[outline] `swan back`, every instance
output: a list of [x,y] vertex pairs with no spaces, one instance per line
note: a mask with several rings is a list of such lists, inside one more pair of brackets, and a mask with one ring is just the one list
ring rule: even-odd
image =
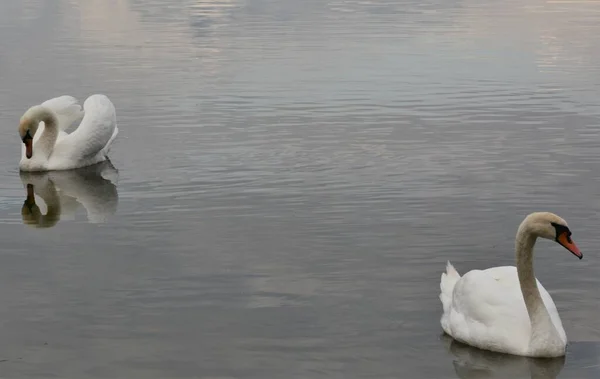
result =
[[99,161],[105,157],[96,157],[100,154],[104,155],[104,150],[109,142],[114,139],[117,130],[116,121],[116,112],[113,104],[105,95],[98,94],[90,96],[85,102],[83,107],[85,114],[78,128],[70,134],[59,140],[55,148],[55,152],[61,156],[54,157],[76,162],[77,161],[84,161],[95,160]]

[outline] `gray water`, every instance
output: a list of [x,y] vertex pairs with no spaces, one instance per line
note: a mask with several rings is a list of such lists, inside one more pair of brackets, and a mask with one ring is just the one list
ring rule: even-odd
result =
[[[595,378],[600,377],[600,311],[598,235],[600,220],[600,3],[591,1],[319,0],[2,0],[0,8],[0,377],[9,378],[531,378]],[[556,212],[567,220],[584,255],[582,262],[551,241],[539,241],[535,273],[555,299],[571,344],[565,359],[541,361],[491,354],[451,343],[440,329],[439,277],[448,259],[461,271],[513,263],[514,235],[523,216],[538,209]],[[94,93],[105,93],[115,102],[120,133],[111,153],[111,163],[70,173],[19,175],[20,146],[17,120],[29,106],[66,93],[81,100]]]

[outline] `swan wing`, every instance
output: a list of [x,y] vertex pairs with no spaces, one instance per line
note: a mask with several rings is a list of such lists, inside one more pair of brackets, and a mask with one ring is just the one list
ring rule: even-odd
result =
[[556,306],[551,296],[539,281],[537,281],[538,288],[545,306],[549,314],[553,324],[562,340],[566,345],[567,341],[566,333],[563,327],[562,322],[560,317]]
[[57,115],[59,130],[65,131],[76,122],[82,119],[84,113],[81,106],[76,98],[67,95],[63,95],[46,101],[41,105],[53,111]]
[[[527,324],[530,329],[530,323],[529,318],[521,290],[520,284],[516,267],[512,266],[504,266],[484,270],[502,286],[503,290],[510,293],[513,296],[505,300],[509,300],[513,307],[518,305],[521,313],[518,318]],[[537,286],[544,304],[552,321],[562,340],[566,343],[566,334],[563,328],[561,320],[556,306],[551,296],[539,280],[536,278]],[[505,296],[505,291],[500,294]]]
[[116,121],[116,112],[113,103],[104,95],[97,94],[91,96],[85,101],[83,106],[85,114],[78,128],[74,131],[58,140],[55,147],[52,158],[56,162],[64,162],[55,166],[73,165],[73,168],[96,163],[105,159],[106,157],[104,153],[106,147],[114,138],[115,131],[118,131]]
[[483,349],[519,354],[528,348],[531,328],[528,315],[520,289],[515,267],[506,266],[493,268],[485,270],[473,270],[465,274],[455,285],[451,305],[442,317],[442,326],[447,333],[458,340]]

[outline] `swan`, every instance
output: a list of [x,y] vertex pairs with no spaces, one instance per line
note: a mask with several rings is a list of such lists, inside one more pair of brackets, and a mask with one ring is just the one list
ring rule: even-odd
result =
[[[107,160],[109,149],[118,133],[115,106],[105,95],[97,94],[87,98],[83,106],[83,111],[74,97],[66,95],[51,99],[39,105],[33,106],[27,110],[21,118],[18,130],[23,143],[22,155],[19,165],[20,171],[41,171],[68,170],[92,165]],[[77,120],[81,120],[79,125],[71,134],[65,131]]]
[[584,256],[571,238],[571,232],[565,220],[552,213],[546,212],[535,212],[527,216],[519,226],[516,236],[516,253],[517,267],[509,266],[495,267],[484,270],[471,270],[461,277],[451,263],[447,262],[446,272],[442,273],[440,285],[440,297],[443,307],[441,325],[444,332],[460,342],[482,349],[522,356],[551,358],[565,356],[567,338],[555,305],[551,297],[534,275],[533,264],[533,248],[538,237],[554,240],[580,259]]
[[[70,170],[43,172],[20,172],[20,178],[28,194],[21,210],[22,218],[24,224],[38,228],[46,228],[54,226],[61,220],[75,220],[75,213],[83,206],[87,213],[87,218],[90,223],[103,223],[116,212],[118,204],[118,194],[116,184],[118,177],[118,172],[111,163],[109,159],[98,164],[77,169]],[[42,199],[46,206],[46,214],[43,214],[36,202],[36,195]]]

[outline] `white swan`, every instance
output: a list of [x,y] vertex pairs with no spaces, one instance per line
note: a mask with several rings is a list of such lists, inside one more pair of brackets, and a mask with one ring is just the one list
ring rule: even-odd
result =
[[[82,110],[76,99],[70,96],[61,96],[29,108],[21,118],[19,128],[19,133],[23,143],[22,156],[19,166],[21,171],[42,171],[65,170],[89,166],[106,160],[109,149],[118,133],[115,108],[111,101],[104,95],[97,94],[89,97],[85,102]],[[65,131],[76,121],[81,119],[81,124],[70,134]]]
[[534,275],[533,266],[533,247],[538,237],[554,240],[581,259],[582,254],[571,238],[571,233],[566,222],[555,214],[544,212],[536,212],[527,216],[519,227],[516,237],[516,251],[517,267],[512,266],[496,267],[485,270],[471,270],[462,277],[448,261],[446,272],[441,275],[440,297],[443,307],[441,326],[448,335],[459,341],[482,349],[515,355],[535,357],[559,357],[565,355],[567,338],[555,305],[551,297]]

